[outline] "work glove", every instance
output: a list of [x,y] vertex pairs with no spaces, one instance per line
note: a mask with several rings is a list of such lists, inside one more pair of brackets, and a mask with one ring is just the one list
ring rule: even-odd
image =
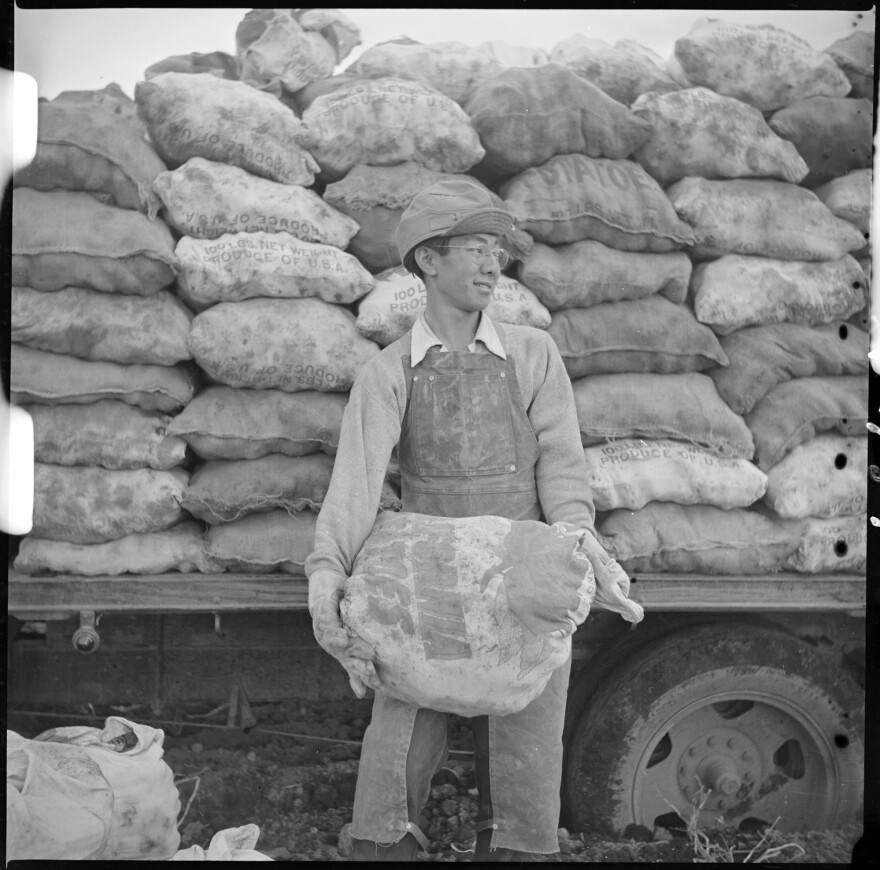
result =
[[340,662],[347,672],[352,690],[359,699],[365,697],[368,686],[375,686],[378,681],[373,661],[374,651],[366,642],[359,638],[351,636],[343,624],[341,619],[339,603],[344,595],[342,589],[335,589],[330,593],[319,598],[310,608],[314,635],[320,647]]
[[630,591],[630,579],[623,569],[599,542],[592,531],[585,529],[581,539],[580,548],[587,557],[593,569],[596,585],[596,594],[593,603],[596,607],[617,612],[634,627],[644,616],[643,607],[628,598]]

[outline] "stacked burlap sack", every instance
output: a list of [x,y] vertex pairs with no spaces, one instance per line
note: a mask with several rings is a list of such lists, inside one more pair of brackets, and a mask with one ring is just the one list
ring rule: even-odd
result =
[[[550,327],[572,377],[603,541],[628,570],[741,574],[792,570],[804,572],[864,572],[866,555],[867,357],[868,247],[871,192],[871,103],[849,78],[874,74],[861,34],[838,41],[825,53],[776,28],[742,26],[704,18],[676,46],[667,68],[628,44],[608,45],[574,36],[550,54],[608,92],[631,101],[630,112],[652,128],[630,157],[665,193],[639,213],[618,194],[616,215],[595,208],[617,178],[572,155],[553,158],[504,182],[536,242],[532,258],[521,265],[521,276],[554,312]],[[659,234],[636,236],[633,217],[665,215],[669,205],[692,236],[662,240],[684,260],[679,268],[645,270],[659,283],[646,292],[620,265],[625,251],[650,251]],[[604,288],[585,287],[608,261],[619,264]],[[533,273],[540,267],[548,274],[547,287]],[[588,183],[600,193],[573,194]]]
[[185,442],[167,431],[172,417],[192,399],[200,383],[187,344],[192,312],[168,289],[179,269],[170,230],[157,215],[160,205],[151,182],[166,167],[132,119],[132,102],[114,90],[89,99],[78,93],[38,103],[38,145],[34,161],[13,178],[11,329],[11,399],[32,415],[34,432],[34,511],[32,532],[22,541],[14,568],[24,573],[54,572],[84,574],[212,570],[204,548],[203,527],[187,516],[180,505],[188,479]]

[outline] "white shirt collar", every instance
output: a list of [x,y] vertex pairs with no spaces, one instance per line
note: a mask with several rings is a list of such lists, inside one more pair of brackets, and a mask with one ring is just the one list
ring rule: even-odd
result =
[[[449,350],[430,328],[422,313],[413,325],[411,335],[411,366],[416,366],[422,361],[429,350],[434,347],[439,347],[440,352],[448,352]],[[485,312],[481,312],[480,321],[474,337],[474,341],[467,347],[470,352],[477,352],[477,342],[481,342],[485,345],[486,349],[502,359],[507,358],[499,337],[493,323]]]

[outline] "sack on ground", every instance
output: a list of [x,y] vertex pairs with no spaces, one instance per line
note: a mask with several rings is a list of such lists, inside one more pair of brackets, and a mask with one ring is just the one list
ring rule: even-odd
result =
[[[396,232],[402,213],[417,192],[434,183],[445,180],[464,180],[485,189],[498,207],[503,207],[502,199],[471,176],[451,174],[428,169],[412,161],[392,166],[378,166],[358,165],[353,167],[344,178],[326,186],[323,198],[335,208],[354,219],[360,227],[347,249],[374,273],[402,264],[396,241]],[[532,238],[521,230],[513,228],[504,239],[504,244],[513,256],[523,258],[531,248]]]
[[204,524],[191,519],[184,519],[168,529],[159,532],[133,533],[108,542],[93,544],[77,544],[40,538],[30,535],[23,539],[13,565],[15,572],[28,575],[67,574],[78,576],[113,576],[121,574],[150,575],[172,572],[189,573],[220,573],[223,569],[207,557]]
[[193,315],[176,296],[164,289],[148,296],[104,293],[84,288],[70,287],[53,292],[43,292],[24,287],[13,287],[11,294],[11,341],[39,349],[89,360],[103,360],[122,364],[171,365],[190,359],[187,340]]
[[[194,472],[189,481],[182,504],[185,510],[212,525],[236,520],[248,514],[281,508],[291,513],[307,510],[320,511],[330,483],[335,458],[324,453],[313,453],[299,457],[271,454],[256,459],[208,461]],[[381,509],[395,510],[400,508],[400,498],[386,480],[380,498]]]
[[413,705],[463,715],[503,715],[521,710],[542,692],[555,669],[567,661],[571,648],[571,634],[586,617],[597,587],[587,555],[579,549],[581,529],[561,523],[551,526],[535,521],[513,521],[499,517],[444,518],[411,513],[381,514],[355,560],[341,604],[342,620],[353,634],[374,648],[377,680],[372,687]]
[[664,186],[689,175],[709,178],[768,177],[798,184],[810,169],[793,144],[775,134],[759,110],[737,99],[723,96],[702,86],[663,94],[646,93],[632,104],[632,113],[651,123],[653,131],[648,141],[635,151],[633,158]]
[[841,573],[865,575],[867,563],[867,513],[857,516],[831,519],[809,518],[804,523],[801,542],[796,552],[788,556],[784,568],[803,573]]
[[793,143],[811,170],[802,181],[803,186],[814,188],[855,169],[864,169],[872,167],[873,151],[873,106],[871,100],[834,97],[817,97],[797,102],[774,113],[769,120],[770,127],[779,136]]
[[788,379],[818,376],[868,374],[869,337],[867,332],[843,322],[833,322],[813,327],[788,323],[746,327],[721,337],[720,344],[728,357],[729,365],[725,368],[718,367],[708,371],[722,399],[738,414],[746,414],[775,385]]
[[834,260],[865,246],[864,235],[850,222],[834,215],[815,193],[791,183],[773,180],[743,179],[714,181],[688,176],[665,190],[679,217],[693,228],[697,243],[688,252],[697,259],[713,258],[728,254],[740,254],[801,261]]
[[865,473],[868,463],[868,445],[866,436],[849,437],[833,433],[820,434],[795,447],[768,471],[768,483],[764,502],[780,516],[825,518],[862,515],[867,512],[867,487]]
[[256,297],[296,299],[319,296],[327,302],[347,304],[355,301],[371,289],[374,283],[372,276],[355,257],[331,245],[307,242],[285,231],[229,232],[214,239],[180,238],[175,252],[181,269],[177,282],[181,297],[198,312],[218,302],[238,302]]
[[226,386],[210,385],[198,393],[182,412],[172,419],[167,428],[168,434],[182,437],[201,459],[254,459],[274,453],[290,456],[301,456],[320,451],[334,455],[338,444],[343,412],[349,398],[347,393],[328,393],[311,390],[290,393],[279,390],[243,390]]
[[865,307],[867,287],[865,276],[857,261],[848,254],[838,259],[814,262],[792,261],[728,253],[718,259],[695,266],[691,278],[690,291],[697,320],[708,325],[721,336],[748,326],[786,322],[812,326],[847,318]]
[[315,298],[287,299],[255,298],[233,303],[221,303],[197,315],[192,322],[189,344],[194,359],[213,381],[235,387],[255,389],[278,389],[288,392],[307,390],[338,392],[349,391],[358,372],[379,350],[378,345],[361,335],[355,327],[356,317],[347,309]]
[[628,160],[593,159],[579,153],[553,156],[540,166],[528,168],[500,185],[499,193],[516,216],[519,227],[541,242],[556,244],[592,239],[619,250],[661,253],[679,249],[694,242],[694,235],[690,227],[679,219],[665,194],[656,181],[638,164]]
[[457,41],[433,43],[406,43],[391,41],[369,47],[345,71],[367,79],[388,77],[418,81],[436,90],[459,105],[464,106],[480,86],[501,72],[502,68],[499,63],[480,50]]
[[651,501],[681,504],[704,504],[726,509],[747,507],[760,499],[767,489],[767,476],[748,460],[721,458],[692,444],[666,439],[624,439],[603,445],[584,448],[589,476],[590,490],[596,510],[602,512],[618,509],[639,510]]
[[467,115],[460,106],[431,87],[418,82],[392,78],[359,81],[316,98],[303,113],[303,120],[312,138],[311,150],[327,181],[339,180],[356,164],[387,166],[409,161],[418,162],[430,169],[453,173],[464,173],[483,158],[485,151]]
[[70,286],[80,286],[105,292],[149,295],[170,284],[177,271],[173,239],[167,226],[159,219],[150,220],[140,212],[103,204],[86,192],[60,190],[47,192],[18,188],[13,191],[12,250],[11,275],[13,284],[44,291],[53,291]]
[[165,165],[137,128],[123,117],[97,103],[78,105],[62,102],[50,101],[38,103],[36,152],[30,164],[13,175],[13,185],[47,191],[58,189],[86,191],[121,208],[136,209],[154,218],[161,204],[150,186],[156,175],[165,170]]
[[527,257],[518,266],[518,279],[529,287],[551,312],[567,308],[585,308],[601,303],[643,298],[658,292],[675,304],[685,300],[692,269],[690,258],[682,251],[658,254],[620,251],[593,240],[583,240],[565,244],[551,245],[535,243]]
[[755,463],[766,472],[780,461],[795,447],[814,438],[818,433],[834,431],[850,436],[863,434],[868,420],[868,381],[863,377],[842,375],[835,377],[804,377],[782,382],[771,389],[746,416],[745,420],[753,436],[755,445]]
[[820,96],[845,97],[852,88],[846,76],[828,55],[815,49],[801,37],[772,25],[746,25],[710,18],[701,18],[695,22],[688,34],[675,42],[674,55],[688,79],[693,84],[707,87],[723,95],[737,98],[765,112],[787,106],[798,100]]
[[501,176],[509,176],[542,163],[554,155],[578,153],[597,158],[626,158],[650,136],[651,129],[649,123],[636,117],[624,106],[569,68],[555,64],[540,67],[507,69],[479,86],[464,106],[486,152],[482,165]]
[[666,72],[663,59],[653,51],[632,40],[621,40],[612,45],[602,40],[578,34],[574,34],[555,45],[550,54],[550,62],[570,68],[581,77],[595,85],[613,99],[626,106],[630,106],[642,94],[647,92],[664,93],[680,89],[680,85]]
[[181,503],[189,475],[182,467],[165,470],[142,469],[114,470],[85,466],[64,466],[34,462],[34,505],[32,534],[37,537],[79,544],[93,544],[117,539],[129,534],[160,531],[171,527],[184,518]]
[[848,171],[844,176],[833,179],[816,188],[814,192],[835,216],[854,225],[863,234],[865,245],[869,240],[873,197],[872,182],[873,171],[869,169],[856,169]]
[[652,502],[636,512],[625,509],[613,511],[602,518],[599,524],[600,541],[627,572],[698,573],[717,575],[747,575],[773,573],[783,569],[786,560],[799,546],[803,521],[784,520],[757,508],[737,508],[725,509],[708,505],[680,505],[672,503]]
[[226,233],[247,232],[285,232],[307,242],[330,245],[344,250],[358,229],[357,222],[336,210],[313,191],[298,185],[283,184],[254,175],[238,167],[194,156],[176,170],[161,172],[154,180],[153,187],[163,203],[167,222],[183,234],[201,239],[214,239]]
[[305,577],[304,564],[314,547],[314,537],[317,514],[312,511],[303,511],[292,515],[282,508],[267,512],[251,514],[234,521],[210,526],[206,534],[208,554],[211,559],[230,571],[248,573],[274,573],[278,572]]
[[673,373],[699,371],[717,366],[727,366],[728,360],[712,330],[697,321],[690,309],[654,294],[643,299],[602,303],[586,308],[568,308],[554,313],[548,331],[556,344],[570,378],[606,373],[637,372]]
[[171,420],[171,415],[141,409],[119,400],[105,399],[86,404],[28,405],[23,407],[32,418],[34,459],[38,462],[60,465],[86,465],[114,469],[150,468],[164,470],[183,464],[186,457],[186,441],[166,432]]
[[869,32],[858,30],[837,40],[824,50],[843,71],[853,87],[847,95],[851,98],[862,98],[873,99],[874,91],[874,59],[875,39],[873,31]]
[[142,859],[163,860],[174,854],[180,842],[177,821],[181,806],[173,772],[163,758],[164,731],[120,717],[112,716],[106,718],[104,728],[85,726],[57,727],[41,733],[34,739],[34,743],[51,743],[59,749],[58,758],[66,756],[60,749],[80,748],[96,764],[112,790],[113,802],[112,811],[104,819],[107,825],[107,838],[96,858],[108,861]]
[[572,383],[575,404],[583,447],[591,446],[619,438],[669,439],[688,442],[704,448],[720,457],[751,459],[755,450],[752,434],[741,416],[735,414],[720,398],[711,379],[700,371],[675,374],[602,374],[575,379]]
[[103,399],[117,399],[144,409],[175,413],[188,404],[197,391],[200,379],[196,367],[186,364],[173,366],[129,365],[103,361],[86,361],[64,354],[58,354],[14,344],[10,348],[10,384],[12,401],[16,404],[36,403],[48,405],[65,404],[87,404]]
[[[384,347],[401,337],[425,310],[427,301],[427,291],[421,279],[399,266],[380,272],[376,277],[376,287],[359,302],[356,326],[359,333]],[[495,321],[545,329],[550,325],[551,315],[529,288],[512,278],[501,274],[486,312]]]
[[196,156],[240,167],[253,174],[286,184],[311,185],[319,168],[309,151],[310,141],[305,127],[292,111],[274,97],[243,82],[223,79],[209,73],[192,74],[169,72],[135,84],[135,97],[139,110],[159,153],[169,167],[173,168]]
[[239,76],[236,58],[228,53],[219,51],[205,53],[197,52],[169,56],[148,66],[144,72],[144,79],[148,80],[166,72],[197,74],[202,73],[209,73],[224,79],[238,80]]

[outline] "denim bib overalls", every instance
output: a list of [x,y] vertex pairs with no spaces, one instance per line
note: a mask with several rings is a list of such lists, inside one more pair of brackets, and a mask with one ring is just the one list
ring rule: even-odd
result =
[[[402,362],[407,382],[407,401],[398,448],[403,511],[451,517],[494,515],[516,520],[542,519],[535,478],[539,448],[523,404],[512,360],[487,352],[448,352],[431,349],[420,363],[412,368],[408,336]],[[481,796],[477,829],[492,829],[491,847],[547,854],[558,851],[559,797],[562,731],[570,662],[555,671],[543,693],[518,714],[474,718],[475,764]],[[447,714],[418,708],[377,691],[370,725],[365,733],[353,811],[352,837],[388,845],[411,833],[426,847],[418,816],[429,795],[431,776],[445,761]]]

